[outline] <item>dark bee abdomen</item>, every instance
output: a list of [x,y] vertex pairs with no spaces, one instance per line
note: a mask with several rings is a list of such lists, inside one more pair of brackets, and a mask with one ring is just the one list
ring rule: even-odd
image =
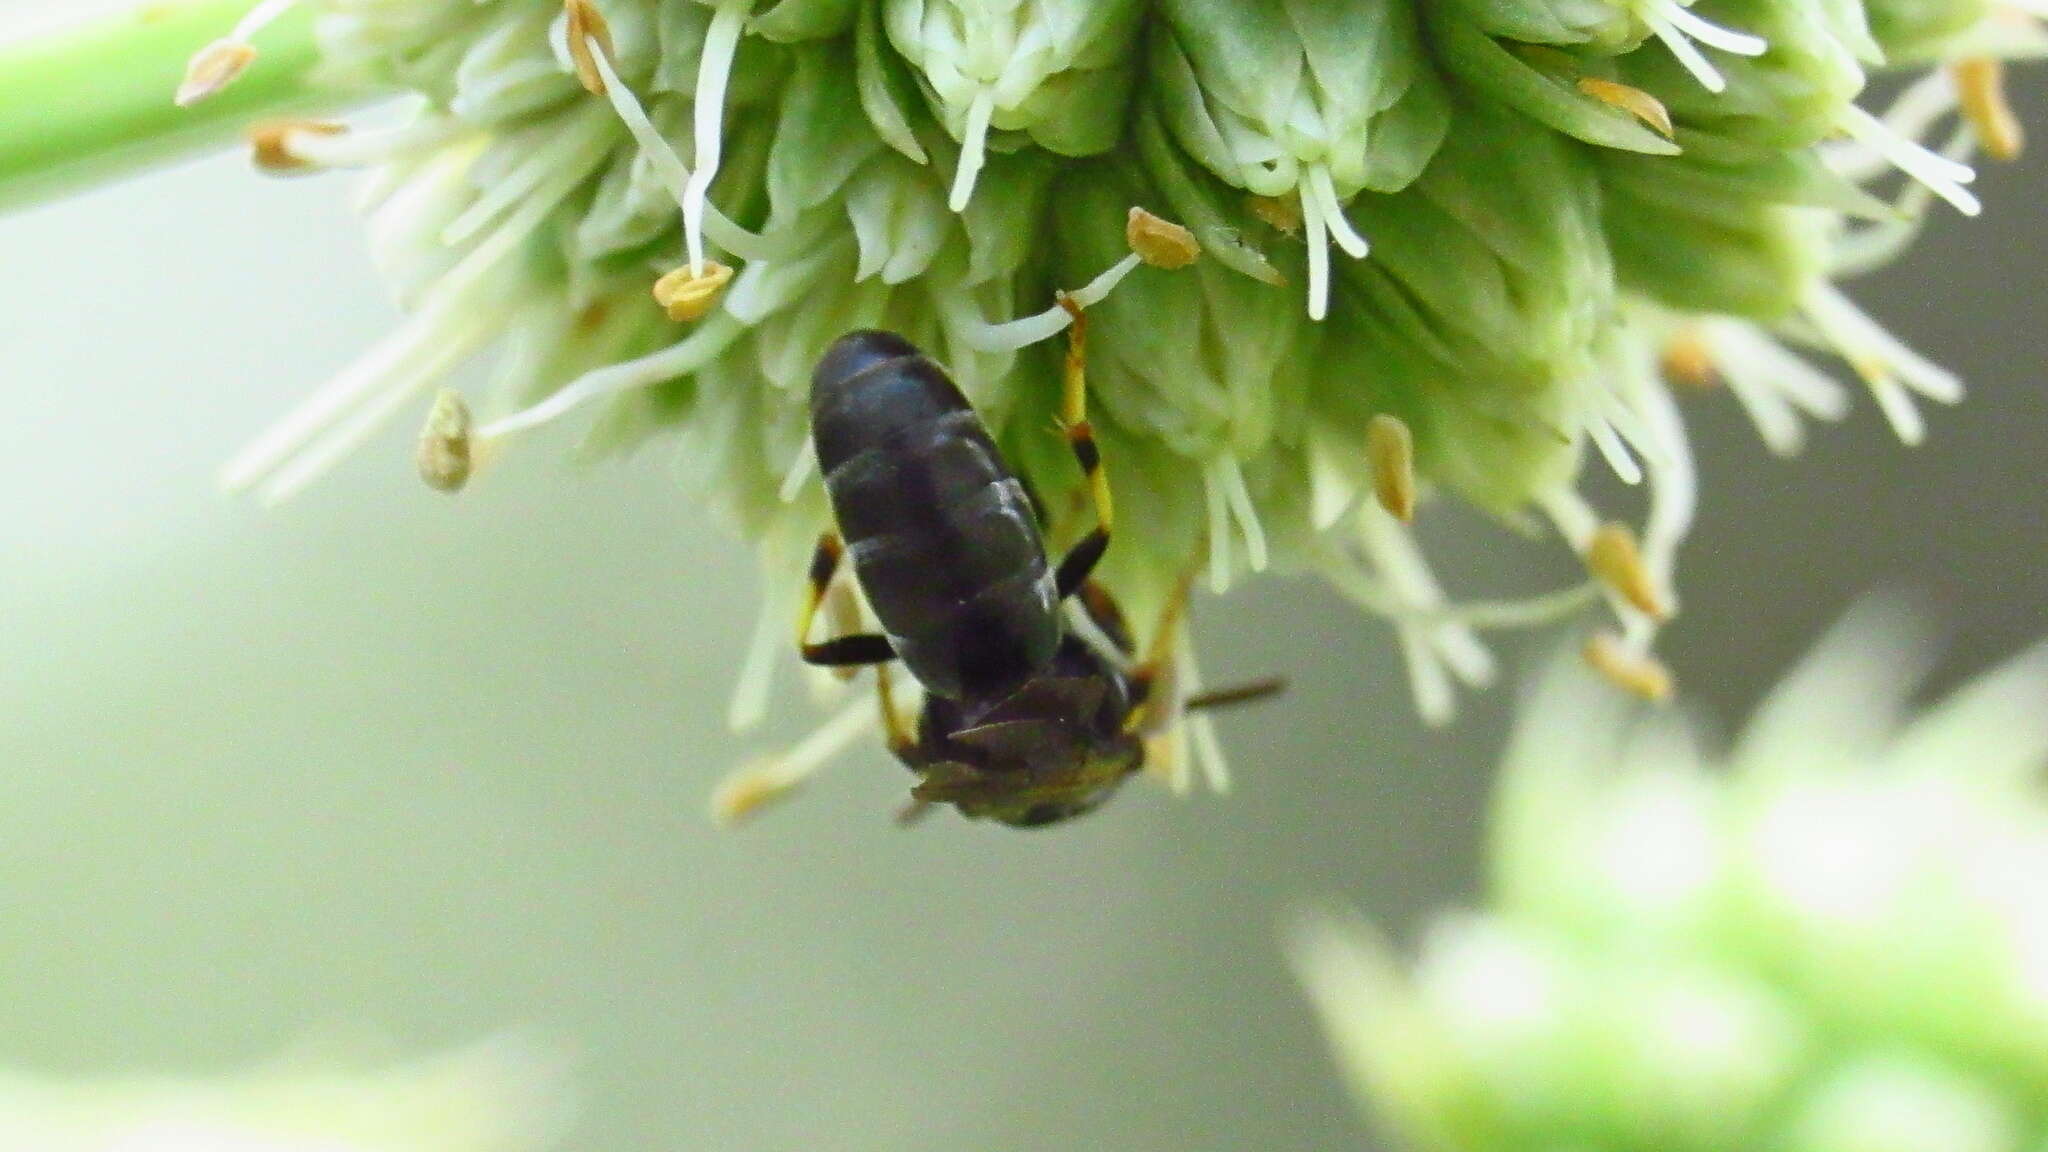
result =
[[865,330],[842,337],[827,353],[812,376],[811,413],[818,460],[838,525],[864,593],[905,665],[930,692],[956,699],[989,700],[1010,690],[1050,663],[1062,634],[1054,580],[1030,501],[963,395],[938,365],[899,335]]

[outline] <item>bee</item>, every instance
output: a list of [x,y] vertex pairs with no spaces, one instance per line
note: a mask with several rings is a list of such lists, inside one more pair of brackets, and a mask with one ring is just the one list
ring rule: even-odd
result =
[[[1169,726],[1181,711],[1257,698],[1280,690],[1277,680],[1180,700],[1171,699],[1169,636],[1176,631],[1184,587],[1145,660],[1138,660],[1122,612],[1092,575],[1110,543],[1113,517],[1109,487],[1086,411],[1085,313],[1063,296],[1071,321],[1060,422],[1091,493],[1097,525],[1055,564],[1050,560],[1032,495],[1009,467],[974,409],[940,365],[898,334],[871,330],[851,332],[834,343],[814,370],[810,396],[813,442],[838,531],[820,538],[798,637],[805,662],[836,667],[875,666],[888,747],[918,778],[906,817],[948,803],[968,817],[1028,828],[1057,823],[1093,811],[1146,762],[1145,738]],[[811,642],[813,623],[844,558],[882,629]],[[894,707],[890,667],[899,660],[925,690],[924,706],[912,730]],[[1076,601],[1113,651],[1070,626],[1065,604]]]

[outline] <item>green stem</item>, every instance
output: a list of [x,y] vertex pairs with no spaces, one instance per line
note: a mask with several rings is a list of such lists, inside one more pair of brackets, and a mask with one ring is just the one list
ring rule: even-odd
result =
[[262,117],[300,113],[345,102],[345,95],[315,87],[311,75],[318,61],[310,14],[301,7],[255,37],[259,58],[238,81],[214,97],[189,108],[177,108],[172,101],[190,55],[227,32],[250,5],[250,0],[182,0],[143,6],[133,13],[0,48],[0,211],[16,208],[87,183],[105,180],[134,169],[219,146]]

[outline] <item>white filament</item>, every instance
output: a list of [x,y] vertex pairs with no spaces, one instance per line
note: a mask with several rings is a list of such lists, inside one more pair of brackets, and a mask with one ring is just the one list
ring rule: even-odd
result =
[[1330,272],[1328,223],[1321,202],[1305,184],[1300,191],[1305,240],[1308,258],[1308,314],[1311,320],[1320,321],[1327,316],[1330,286]]
[[482,426],[475,434],[479,440],[497,439],[546,424],[591,401],[664,383],[688,375],[708,364],[746,331],[743,326],[724,314],[717,314],[683,341],[649,355],[595,369],[574,380],[535,405]]
[[1918,355],[1854,305],[1829,283],[1819,282],[1809,291],[1802,307],[1807,318],[1863,378],[1900,441],[1913,446],[1925,438],[1925,424],[1912,398],[1916,394],[1941,404],[1957,404],[1964,394],[1960,379]]
[[[692,195],[692,173],[652,121],[636,94],[622,81],[600,43],[594,38],[586,38],[586,48],[604,83],[606,98],[678,205],[686,210]],[[723,249],[748,260],[760,259],[774,254],[768,241],[758,234],[743,229],[708,201],[701,201],[701,230]],[[692,265],[698,275],[702,265]],[[689,230],[687,214],[684,229]],[[701,258],[701,244],[696,251]]]
[[1326,164],[1313,164],[1306,169],[1307,189],[1322,210],[1324,222],[1335,243],[1349,255],[1355,258],[1365,258],[1369,252],[1368,242],[1352,226],[1336,193],[1331,175]]
[[[962,310],[960,330],[963,341],[978,351],[991,352],[1015,351],[1049,338],[1066,329],[1072,322],[1072,315],[1062,306],[1056,304],[1043,312],[997,324],[990,324],[974,316],[970,310]],[[1084,310],[1102,302],[1143,260],[1133,252],[1099,275],[1082,288],[1067,294],[1070,300]]]
[[1674,0],[1645,0],[1637,10],[1637,14],[1687,71],[1709,92],[1720,93],[1726,89],[1725,78],[1692,41],[1736,55],[1761,56],[1768,48],[1768,42],[1759,37],[1720,26],[1702,18]]
[[744,23],[753,0],[720,0],[704,42],[692,112],[696,147],[696,168],[687,181],[682,204],[689,266],[694,277],[703,275],[705,258],[703,236],[709,188],[716,176],[722,159],[722,119],[727,88]]
[[263,29],[284,15],[295,6],[298,0],[261,0],[235,25],[229,36],[230,41],[247,42]]
[[961,155],[949,196],[948,207],[956,213],[964,212],[971,199],[979,174],[985,165],[986,143],[996,96],[993,88],[984,87],[977,93],[968,110],[961,145]]
[[375,402],[396,377],[410,377],[414,365],[433,354],[433,344],[442,334],[467,328],[466,316],[492,315],[501,309],[478,298],[486,287],[509,276],[510,257],[569,190],[558,183],[559,191],[533,199],[430,288],[421,309],[395,332],[329,382],[288,415],[262,433],[223,467],[220,484],[229,492],[243,491],[284,464],[290,457],[357,406]]
[[1880,155],[1911,178],[1921,183],[1965,215],[1976,216],[1981,212],[1981,201],[1964,186],[1975,180],[1975,171],[1969,166],[1932,151],[1898,132],[1866,111],[1852,104],[1844,108],[1838,126],[1856,141]]

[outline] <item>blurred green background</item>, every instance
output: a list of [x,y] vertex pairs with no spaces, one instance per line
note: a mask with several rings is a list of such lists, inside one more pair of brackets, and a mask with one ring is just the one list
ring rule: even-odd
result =
[[[573,1146],[594,1149],[1322,1149],[1366,1144],[1275,949],[1275,917],[1299,898],[1340,896],[1397,925],[1473,894],[1481,804],[1514,693],[1471,699],[1455,731],[1430,734],[1413,717],[1391,635],[1307,582],[1268,579],[1198,608],[1205,667],[1214,679],[1286,671],[1292,695],[1225,721],[1237,793],[1180,801],[1141,787],[1097,817],[1051,833],[1021,834],[937,818],[911,833],[889,823],[908,778],[867,746],[799,798],[742,834],[714,835],[703,816],[706,791],[728,768],[805,730],[813,716],[787,665],[774,729],[737,738],[724,729],[725,701],[755,612],[753,559],[678,490],[664,450],[584,470],[566,463],[570,434],[536,437],[455,502],[420,487],[401,426],[304,498],[271,513],[217,495],[212,473],[229,452],[386,327],[394,313],[367,265],[343,179],[278,183],[223,157],[0,221],[0,902],[0,1065],[48,1073],[197,1072],[242,1066],[323,1031],[370,1031],[422,1050],[521,1025],[573,1052],[587,1110]],[[1860,591],[1887,585],[1926,592],[1955,635],[1951,675],[1979,666],[2048,631],[2043,321],[2048,215],[2040,153],[1984,174],[1985,220],[1940,215],[1908,264],[1854,290],[1867,309],[1973,384],[1964,409],[1936,412],[1925,449],[1898,448],[1868,402],[1791,464],[1766,456],[1727,395],[1694,396],[1689,412],[1705,477],[1703,516],[1681,574],[1686,614],[1665,645],[1693,706],[1732,718]],[[1477,594],[1563,575],[1568,566],[1450,509],[1431,507],[1424,531],[1450,585]],[[0,36],[54,15],[44,0],[0,0]],[[2014,74],[2032,124],[2048,124],[2048,71]],[[1539,649],[1505,643],[1510,668]]]

